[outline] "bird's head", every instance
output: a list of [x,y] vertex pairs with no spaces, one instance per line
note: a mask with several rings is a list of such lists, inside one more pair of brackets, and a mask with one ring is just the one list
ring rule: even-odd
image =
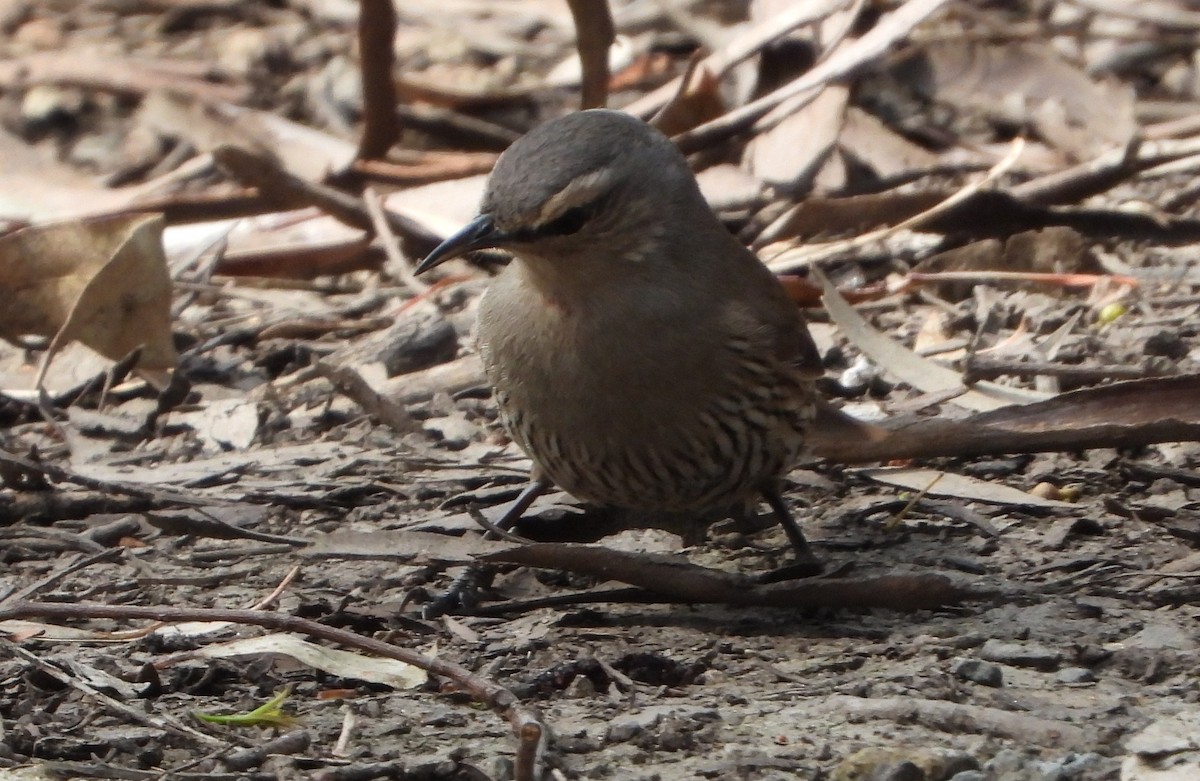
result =
[[544,123],[521,138],[500,156],[488,182],[479,215],[460,231],[447,238],[418,265],[417,274],[468,252],[489,248],[508,250],[520,259],[556,265],[586,263],[590,258],[612,263],[613,259],[638,260],[654,254],[665,230],[663,222],[685,205],[703,202],[685,159],[666,137],[637,118],[616,110],[586,110]]

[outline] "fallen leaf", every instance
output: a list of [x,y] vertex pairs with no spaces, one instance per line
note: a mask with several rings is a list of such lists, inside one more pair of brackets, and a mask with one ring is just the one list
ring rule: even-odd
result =
[[[224,658],[260,658],[267,655],[284,656],[331,675],[385,685],[398,689],[414,688],[425,683],[428,677],[425,671],[394,659],[369,656],[317,645],[290,634],[269,634],[208,645],[187,654],[185,658],[219,659]],[[173,657],[172,661],[177,661],[182,657]]]
[[757,178],[789,192],[805,192],[837,141],[844,124],[850,89],[842,85],[831,85],[822,90],[811,102],[753,140],[748,153],[749,169]]
[[903,381],[927,393],[963,387],[964,392],[950,400],[956,405],[978,411],[997,409],[1005,406],[1048,399],[1050,395],[1016,387],[1005,386],[984,382],[976,383],[972,389],[966,389],[958,372],[921,357],[875,329],[842,298],[832,284],[814,268],[824,289],[824,304],[832,320],[839,326],[850,341],[878,364]]
[[1137,130],[1132,87],[1094,79],[1077,66],[1065,60],[1047,44],[1037,43],[990,45],[958,40],[929,45],[923,52],[929,69],[929,89],[936,100],[981,112],[999,121],[1034,125],[1043,138],[1077,159],[1086,159],[1114,147],[1123,147]]
[[877,467],[852,470],[852,473],[885,484],[922,492],[935,496],[953,497],[992,504],[1064,508],[1076,507],[1072,503],[1044,498],[1001,484],[932,469],[901,467]]
[[172,287],[162,247],[162,216],[133,215],[92,220],[55,223],[23,229],[0,239],[0,286],[9,297],[0,315],[0,338],[11,340],[29,334],[53,337],[35,382],[40,386],[50,359],[68,343],[76,340],[111,360],[119,360],[140,347],[139,369],[171,369],[177,361],[171,330],[170,308]]

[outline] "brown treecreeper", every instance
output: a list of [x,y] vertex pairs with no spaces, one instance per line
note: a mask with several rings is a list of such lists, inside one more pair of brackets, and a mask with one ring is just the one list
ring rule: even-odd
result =
[[813,381],[821,374],[821,358],[797,309],[772,273],[721,224],[704,199],[682,154],[664,135],[631,115],[609,110],[588,110],[552,120],[532,130],[501,155],[489,179],[478,217],[427,255],[417,273],[471,251],[495,247],[510,252],[514,259],[495,279],[479,304],[478,346],[507,431],[534,462],[533,481],[501,522],[512,523],[551,483],[589,503],[693,518],[700,532],[720,516],[745,517],[764,497],[799,555],[811,558],[803,535],[778,492],[779,479],[805,451],[805,434],[819,405]]

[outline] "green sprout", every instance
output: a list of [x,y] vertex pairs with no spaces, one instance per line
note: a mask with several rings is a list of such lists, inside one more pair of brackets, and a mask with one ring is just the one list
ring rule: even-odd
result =
[[298,721],[296,717],[283,712],[281,707],[292,691],[289,685],[273,696],[270,700],[249,712],[237,714],[221,715],[209,714],[198,711],[191,711],[194,717],[205,722],[230,726],[268,726],[289,727]]

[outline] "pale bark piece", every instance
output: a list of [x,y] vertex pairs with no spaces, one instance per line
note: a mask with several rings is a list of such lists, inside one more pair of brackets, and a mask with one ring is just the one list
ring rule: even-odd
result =
[[757,205],[763,200],[765,193],[761,182],[733,164],[718,164],[698,173],[696,178],[702,193],[709,204],[716,212],[747,208]]
[[240,399],[220,399],[207,403],[193,420],[201,437],[210,445],[210,449],[220,452],[230,448],[237,450],[245,450],[252,444],[258,431],[260,411],[257,403]]
[[481,175],[449,180],[406,189],[389,194],[385,199],[385,205],[388,210],[412,220],[436,236],[448,236],[459,229],[473,217],[482,199],[487,177]]
[[276,114],[224,103],[201,102],[175,93],[157,92],[148,97],[140,110],[139,119],[161,134],[186,140],[199,150],[209,152],[225,144],[267,154],[278,160],[284,169],[308,181],[319,181],[329,173],[345,169],[354,158],[356,150],[353,144],[330,134],[286,119]]
[[813,196],[794,206],[765,230],[757,239],[756,246],[765,247],[764,256],[770,258],[777,250],[769,245],[790,239],[859,234],[898,224],[934,207],[952,194],[948,191],[899,192],[887,191],[883,192],[836,198]]
[[1200,776],[1200,709],[1193,707],[1155,721],[1127,741],[1126,748],[1131,752],[1122,765],[1120,781],[1193,781]]

